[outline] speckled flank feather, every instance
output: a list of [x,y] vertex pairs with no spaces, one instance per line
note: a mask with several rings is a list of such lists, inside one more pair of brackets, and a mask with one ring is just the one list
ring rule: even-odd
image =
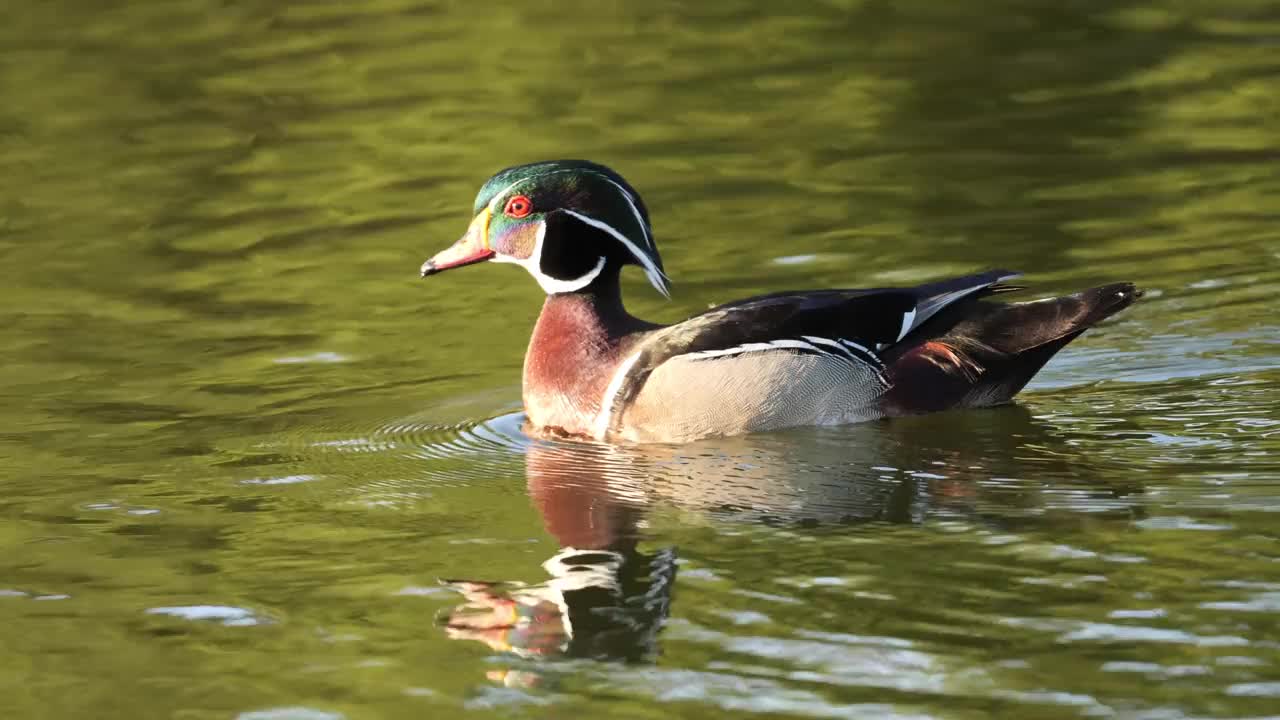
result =
[[803,293],[779,293],[726,304],[678,324],[649,333],[610,383],[592,434],[599,439],[618,438],[639,441],[678,442],[707,435],[730,434],[804,425],[841,424],[873,419],[884,415],[877,401],[889,388],[884,363],[875,349],[891,347],[947,306],[1001,287],[997,283],[1017,275],[1007,271],[994,271],[912,289],[832,290]]
[[881,416],[876,401],[888,387],[875,366],[850,361],[840,355],[804,353],[784,348],[731,355],[707,361],[680,355],[655,368],[631,403],[617,412],[613,437],[635,442],[682,442],[713,435],[728,435],[806,425],[833,425],[864,421]]

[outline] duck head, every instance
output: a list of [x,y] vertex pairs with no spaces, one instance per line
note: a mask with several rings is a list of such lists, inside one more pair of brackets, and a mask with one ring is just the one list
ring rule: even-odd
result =
[[474,216],[465,234],[459,240],[424,263],[420,269],[424,277],[450,269],[487,261],[514,263],[525,268],[548,294],[580,292],[600,281],[614,279],[624,264],[640,265],[652,285],[665,296],[670,288],[653,237],[646,208],[638,194],[621,176],[605,166],[582,160],[559,160],[522,165],[499,171],[483,185],[475,199]]

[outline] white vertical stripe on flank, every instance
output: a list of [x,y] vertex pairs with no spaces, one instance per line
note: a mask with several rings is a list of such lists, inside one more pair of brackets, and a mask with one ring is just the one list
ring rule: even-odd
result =
[[612,418],[613,404],[627,375],[638,359],[641,352],[637,351],[625,359],[619,366],[606,389],[602,399],[601,405],[593,426],[593,437],[597,440],[603,441],[608,432]]

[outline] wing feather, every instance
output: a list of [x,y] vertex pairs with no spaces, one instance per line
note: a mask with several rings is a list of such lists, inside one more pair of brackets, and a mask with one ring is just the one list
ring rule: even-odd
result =
[[1005,270],[997,270],[909,288],[844,289],[779,293],[749,298],[719,306],[679,323],[653,331],[638,345],[611,382],[596,425],[597,435],[604,437],[621,415],[614,409],[626,407],[640,391],[650,374],[664,363],[675,358],[707,360],[753,352],[787,352],[823,355],[876,369],[877,376],[884,367],[880,353],[898,343],[947,307],[1008,288],[999,284],[1019,274]]

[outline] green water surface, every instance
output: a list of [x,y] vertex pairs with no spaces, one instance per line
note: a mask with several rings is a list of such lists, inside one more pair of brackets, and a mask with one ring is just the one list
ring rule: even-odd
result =
[[[383,718],[1230,718],[1280,716],[1280,6],[1256,0],[907,2],[561,2],[48,0],[6,4],[0,35],[0,647],[0,715],[21,718],[316,720]],[[541,292],[518,267],[478,267],[419,281],[417,265],[463,232],[476,188],[499,167],[553,157],[587,157],[616,167],[644,194],[675,293],[665,302],[628,269],[627,306],[644,318],[673,322],[712,304],[774,290],[911,283],[1001,266],[1027,272],[1028,298],[1129,279],[1149,291],[1144,300],[1068,347],[1011,407],[649,449],[534,445],[520,431],[520,365]]]

